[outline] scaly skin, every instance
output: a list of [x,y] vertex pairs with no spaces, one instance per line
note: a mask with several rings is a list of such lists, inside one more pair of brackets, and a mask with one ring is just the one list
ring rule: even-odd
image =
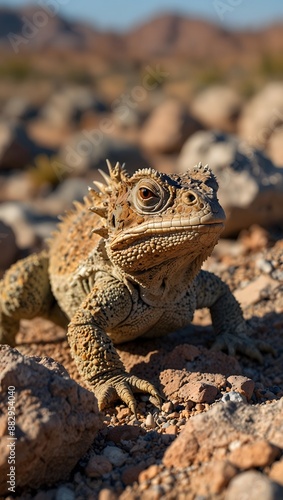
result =
[[151,383],[127,374],[113,345],[140,337],[160,336],[183,327],[191,322],[196,308],[210,307],[213,324],[218,335],[215,347],[228,350],[233,355],[237,350],[260,361],[262,357],[260,351],[269,349],[265,344],[258,345],[251,339],[239,305],[226,285],[214,274],[200,270],[203,262],[211,253],[223,228],[224,213],[217,199],[217,182],[210,169],[200,164],[182,175],[165,175],[148,168],[137,171],[131,178],[118,163],[114,168],[108,163],[110,176],[103,174],[106,184],[95,183],[100,192],[90,189],[90,196],[64,217],[50,243],[49,250],[20,261],[7,272],[2,282],[0,297],[1,315],[0,341],[14,345],[20,318],[44,316],[63,326],[68,326],[67,334],[72,353],[79,371],[95,393],[101,409],[119,397],[135,412],[136,404],[133,391],[137,390],[151,394],[157,405],[161,403],[161,396]]

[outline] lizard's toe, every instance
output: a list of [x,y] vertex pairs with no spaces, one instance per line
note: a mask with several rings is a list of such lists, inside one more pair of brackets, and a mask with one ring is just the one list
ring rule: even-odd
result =
[[227,351],[229,355],[234,356],[237,352],[245,355],[252,359],[256,360],[260,363],[263,363],[263,359],[262,352],[267,352],[275,355],[274,349],[268,344],[264,342],[255,340],[247,335],[246,334],[236,335],[230,333],[226,333],[218,336],[212,347],[213,350],[223,350]]
[[151,394],[154,403],[160,408],[162,403],[162,397],[152,384],[135,376],[130,376],[126,374],[120,374],[122,375],[115,376],[103,381],[95,387],[95,392],[98,402],[99,409],[102,410],[116,400],[121,399],[129,408],[136,416],[136,401],[133,392],[138,391]]

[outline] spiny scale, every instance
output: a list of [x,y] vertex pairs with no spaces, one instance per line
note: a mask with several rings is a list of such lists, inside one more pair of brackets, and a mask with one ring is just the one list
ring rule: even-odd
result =
[[102,207],[92,206],[88,208],[91,212],[95,213],[101,217],[106,218],[107,218],[107,212],[108,214],[107,207]]
[[103,238],[107,238],[108,236],[108,231],[106,227],[98,227],[100,228],[95,228],[91,230],[91,234],[93,234],[94,233],[99,235],[103,237]]

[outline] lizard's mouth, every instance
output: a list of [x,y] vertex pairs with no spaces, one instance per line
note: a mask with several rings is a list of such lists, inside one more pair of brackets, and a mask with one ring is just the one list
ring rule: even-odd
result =
[[215,233],[220,234],[224,228],[223,218],[219,219],[212,219],[211,215],[206,221],[204,216],[201,223],[199,217],[189,219],[185,218],[181,218],[177,220],[172,220],[164,221],[154,220],[141,224],[119,234],[110,242],[110,248],[113,250],[120,248],[122,244],[126,245],[142,237],[147,238],[153,236],[160,237],[169,236],[178,233],[188,233],[188,239],[193,239],[194,233],[198,234],[202,233]]

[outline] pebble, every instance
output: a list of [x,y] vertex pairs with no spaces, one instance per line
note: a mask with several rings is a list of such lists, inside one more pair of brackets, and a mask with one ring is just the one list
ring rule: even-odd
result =
[[247,398],[247,400],[250,400],[253,394],[254,389],[255,385],[254,381],[246,377],[238,375],[233,375],[227,378],[227,382],[231,385],[233,391],[238,392]]
[[245,444],[233,450],[230,454],[228,458],[230,463],[243,470],[259,467],[264,467],[269,466],[277,458],[280,451],[277,447],[271,445],[268,441],[264,440],[259,440],[252,443]]
[[279,460],[281,461],[277,461],[273,463],[269,474],[270,478],[278,483],[283,486],[283,459]]
[[267,274],[270,274],[273,268],[272,263],[268,261],[263,258],[260,258],[256,260],[256,267],[261,271]]
[[170,434],[177,435],[178,431],[178,429],[177,425],[168,425],[170,426],[166,427],[165,432],[166,434]]
[[150,413],[148,413],[147,418],[146,416],[145,426],[150,429],[154,429],[156,427],[156,423],[152,414]]
[[160,468],[157,464],[153,464],[147,469],[143,471],[139,474],[139,479],[138,477],[139,483],[141,483],[151,480],[159,473],[160,469]]
[[55,500],[75,500],[75,495],[74,491],[69,488],[65,486],[60,486],[56,491],[56,493]]
[[107,458],[112,465],[116,467],[121,467],[126,461],[128,457],[128,454],[121,450],[120,448],[112,446],[106,446],[103,451],[103,455]]
[[237,475],[233,480],[232,478],[225,496],[225,500],[237,500],[246,498],[249,500],[282,500],[283,496],[283,487],[275,483],[259,472],[255,471],[248,471]]
[[173,406],[172,402],[170,401],[163,403],[162,407],[162,411],[164,411],[166,413],[170,413],[172,412],[174,407]]
[[230,402],[245,403],[247,402],[246,398],[239,393],[234,391],[231,391],[222,395],[221,401],[225,403]]
[[105,456],[101,455],[93,455],[89,460],[85,468],[85,472],[88,477],[98,478],[103,475],[109,473],[112,469],[112,465],[110,461]]

